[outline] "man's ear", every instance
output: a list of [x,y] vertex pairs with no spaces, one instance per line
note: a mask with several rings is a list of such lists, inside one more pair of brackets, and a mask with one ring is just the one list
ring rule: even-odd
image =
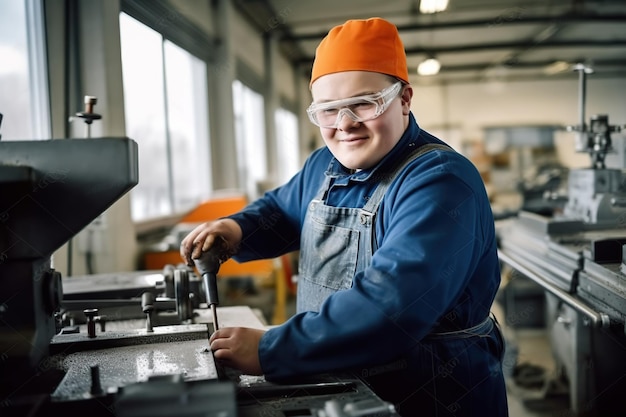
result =
[[408,115],[410,112],[410,107],[413,94],[413,90],[411,85],[405,85],[404,87],[403,85],[403,90],[401,96],[401,100],[403,112],[404,115]]

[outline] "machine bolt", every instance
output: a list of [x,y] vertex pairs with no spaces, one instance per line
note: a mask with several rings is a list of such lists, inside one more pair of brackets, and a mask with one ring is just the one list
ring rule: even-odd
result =
[[85,309],[83,312],[85,315],[87,319],[87,329],[88,337],[91,338],[95,338],[96,336],[96,324],[95,317],[96,317],[98,313],[98,309]]
[[99,371],[99,366],[97,365],[92,365],[91,367],[90,365],[91,381],[91,386],[90,393],[93,395],[98,395],[102,394],[103,391],[101,385]]

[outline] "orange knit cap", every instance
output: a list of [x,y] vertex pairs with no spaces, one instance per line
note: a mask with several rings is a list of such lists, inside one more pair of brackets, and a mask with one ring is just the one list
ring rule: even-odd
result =
[[396,77],[408,83],[408,71],[405,50],[397,29],[395,25],[381,18],[372,18],[365,20],[350,20],[343,24],[332,28],[316,49],[316,54],[313,66],[310,84],[323,75],[339,72],[356,70],[378,72]]

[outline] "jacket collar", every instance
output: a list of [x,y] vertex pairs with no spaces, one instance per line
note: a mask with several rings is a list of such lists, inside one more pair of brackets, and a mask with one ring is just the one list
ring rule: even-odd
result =
[[407,128],[398,142],[386,156],[374,167],[356,172],[351,171],[342,165],[336,158],[332,158],[325,173],[328,176],[337,178],[350,176],[350,180],[354,181],[363,182],[368,180],[378,172],[382,170],[384,172],[388,166],[392,165],[404,156],[411,152],[416,146],[421,145],[424,141],[420,136],[421,130],[416,121],[412,112],[409,112],[409,122]]

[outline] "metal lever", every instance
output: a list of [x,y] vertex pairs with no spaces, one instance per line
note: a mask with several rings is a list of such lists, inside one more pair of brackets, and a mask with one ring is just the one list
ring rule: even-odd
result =
[[154,306],[155,298],[154,294],[150,292],[144,292],[142,295],[142,299],[141,303],[142,307],[142,311],[146,314],[147,318],[146,319],[146,331],[151,333],[154,332],[153,328],[152,319],[152,315],[154,310]]
[[217,287],[217,273],[222,262],[228,259],[230,255],[228,249],[228,243],[222,238],[217,238],[209,250],[201,254],[199,258],[194,259],[194,263],[202,277],[206,293],[207,302],[211,309],[213,318],[214,330],[219,330],[216,308],[219,302]]
[[570,294],[550,282],[518,262],[513,257],[508,255],[505,251],[498,250],[498,256],[503,262],[508,264],[516,270],[534,281],[560,300],[572,308],[590,319],[593,326],[600,328],[608,328],[610,325],[610,319],[608,315],[602,312],[598,312]]

